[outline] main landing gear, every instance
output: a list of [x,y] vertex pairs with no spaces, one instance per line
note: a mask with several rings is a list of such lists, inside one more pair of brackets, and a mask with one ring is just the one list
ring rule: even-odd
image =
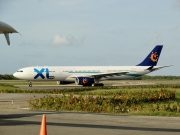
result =
[[96,87],[103,87],[105,85],[102,83],[95,83],[93,84],[84,84],[83,87],[89,87],[93,86]]
[[105,85],[102,83],[94,83],[94,87],[101,86],[101,87]]
[[91,87],[93,85],[91,84],[83,84],[83,87]]

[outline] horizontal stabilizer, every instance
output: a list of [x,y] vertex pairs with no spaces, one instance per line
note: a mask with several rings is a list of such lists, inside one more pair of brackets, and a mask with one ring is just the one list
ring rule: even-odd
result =
[[171,65],[167,66],[158,66],[156,67],[152,66],[146,69],[152,72],[153,71],[161,69],[167,67],[173,66],[174,65]]

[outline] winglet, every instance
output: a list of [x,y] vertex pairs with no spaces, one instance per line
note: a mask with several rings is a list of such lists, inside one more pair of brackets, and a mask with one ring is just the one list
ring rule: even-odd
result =
[[143,61],[139,64],[136,66],[156,66],[160,56],[162,48],[163,48],[163,45],[159,45],[155,46],[155,47]]

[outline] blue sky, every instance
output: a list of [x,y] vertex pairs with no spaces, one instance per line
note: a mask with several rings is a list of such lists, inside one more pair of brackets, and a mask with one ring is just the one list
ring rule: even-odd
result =
[[158,65],[174,65],[174,66],[160,70],[148,75],[180,75],[180,60],[179,62],[180,54],[180,0],[153,0],[149,1],[141,0],[87,0],[30,0],[0,0],[0,21],[4,22],[10,25],[20,32],[20,34],[10,34],[11,46],[7,45],[4,35],[0,35],[0,45],[1,49],[0,58],[0,74],[11,74],[18,70],[19,68],[31,66],[67,66],[75,65],[80,66],[84,65],[87,66],[97,65],[106,66],[110,65],[119,66],[128,66],[139,64],[154,47],[156,44],[164,45]]

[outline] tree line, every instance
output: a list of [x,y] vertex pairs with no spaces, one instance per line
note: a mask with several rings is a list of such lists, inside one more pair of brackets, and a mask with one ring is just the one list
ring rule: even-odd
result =
[[133,78],[130,80],[180,80],[180,76],[155,76],[144,75],[142,76]]
[[[180,80],[180,76],[156,76],[142,75],[144,76],[136,77],[135,77],[130,80]],[[0,74],[0,80],[19,80],[16,78],[11,74]]]
[[16,78],[11,74],[2,74],[4,75],[0,74],[0,80],[19,80]]

